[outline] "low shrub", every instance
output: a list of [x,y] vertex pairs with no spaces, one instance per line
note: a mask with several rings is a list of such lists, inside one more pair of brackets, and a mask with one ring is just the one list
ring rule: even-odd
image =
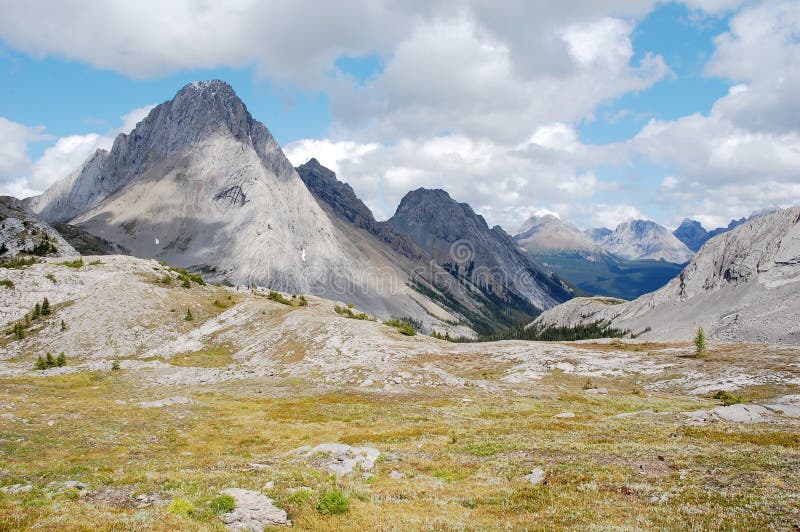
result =
[[189,501],[185,499],[181,498],[175,498],[166,508],[167,512],[184,517],[191,517],[196,513],[196,509],[194,505]]
[[216,514],[222,514],[230,512],[235,509],[235,501],[233,497],[229,495],[224,494],[212,499],[209,503],[209,508]]
[[324,515],[335,515],[347,513],[349,510],[349,499],[340,490],[332,489],[325,492],[316,506],[318,512]]

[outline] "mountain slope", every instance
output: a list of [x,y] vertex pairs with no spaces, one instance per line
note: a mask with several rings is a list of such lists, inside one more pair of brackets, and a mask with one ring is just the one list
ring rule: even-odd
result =
[[651,339],[690,339],[701,325],[710,337],[718,340],[800,342],[800,206],[752,220],[707,242],[680,275],[658,291],[624,304],[610,304],[597,298],[571,301],[543,314],[534,322],[541,326],[568,325],[609,320],[614,328],[640,332],[652,328],[643,337]]
[[654,222],[645,220],[630,220],[621,224],[611,233],[603,237],[597,242],[602,248],[623,258],[631,260],[643,259],[662,260],[675,263],[684,263],[689,261],[693,254],[689,248],[665,228]]
[[474,287],[491,300],[529,314],[551,307],[572,297],[571,290],[551,272],[546,271],[523,254],[510,236],[498,226],[489,228],[484,219],[473,211],[469,205],[456,202],[443,190],[418,189],[409,193],[403,198],[394,215],[387,223],[397,231],[408,235],[416,244],[429,253],[434,260],[459,279]]

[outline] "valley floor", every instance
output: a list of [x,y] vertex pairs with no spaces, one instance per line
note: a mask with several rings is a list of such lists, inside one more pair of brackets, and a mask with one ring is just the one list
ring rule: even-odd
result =
[[[636,529],[790,529],[800,524],[800,349],[791,346],[713,344],[706,358],[693,358],[691,345],[612,341],[561,343],[502,342],[479,344],[452,344],[422,336],[406,337],[385,324],[337,316],[332,303],[310,297],[308,306],[288,305],[248,292],[179,282],[181,275],[151,261],[106,258],[74,268],[51,261],[8,273],[16,292],[0,296],[7,317],[14,314],[14,302],[50,297],[54,315],[33,324],[24,339],[0,339],[0,530],[225,530],[216,502],[221,490],[237,487],[261,492],[287,513],[294,528],[347,530]],[[330,443],[378,450],[377,460],[357,463],[351,472],[338,476],[352,455],[314,447]],[[119,329],[108,329],[104,295],[122,272],[125,286],[107,297],[117,301]],[[38,353],[66,351],[67,366],[33,371]]]

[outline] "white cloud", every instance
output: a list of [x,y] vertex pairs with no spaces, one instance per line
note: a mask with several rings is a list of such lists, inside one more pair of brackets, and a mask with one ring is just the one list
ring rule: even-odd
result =
[[93,153],[98,149],[110,149],[116,136],[121,133],[130,133],[137,123],[147,115],[154,106],[148,105],[131,111],[120,117],[122,123],[120,127],[103,133],[92,133],[84,135],[71,135],[58,138],[54,144],[46,149],[40,158],[34,162],[30,161],[27,155],[27,142],[47,138],[42,127],[31,128],[14,123],[0,117],[0,193],[21,197],[36,195],[45,190],[56,181],[64,177],[76,169]]
[[[1,0],[0,36],[7,45],[38,56],[55,55],[144,78],[184,69],[253,65],[260,76],[326,93],[334,123],[331,138],[297,141],[285,149],[296,165],[313,156],[348,180],[379,216],[388,216],[406,190],[420,186],[445,188],[496,223],[513,228],[535,207],[554,210],[582,226],[613,225],[653,209],[667,225],[690,213],[708,219],[740,215],[767,203],[800,201],[795,183],[800,172],[800,53],[800,5],[796,1],[684,0],[688,7],[716,16],[732,12],[729,31],[718,37],[705,73],[730,81],[732,88],[707,115],[696,114],[673,120],[650,120],[632,140],[602,146],[584,145],[575,129],[580,120],[592,120],[600,105],[630,92],[643,91],[671,73],[661,56],[634,54],[632,38],[637,22],[660,3],[655,0],[550,2],[539,0],[377,2],[354,0],[308,6],[300,3],[241,0],[220,3],[192,0],[88,3],[77,0],[15,2]],[[97,147],[108,147],[116,132],[59,139],[34,166],[24,155],[30,129],[0,124],[0,182],[17,190],[39,190]],[[335,69],[336,58],[378,53],[385,67],[368,80],[357,80]],[[669,177],[618,178],[643,161],[669,168]],[[143,108],[123,118],[125,132],[148,110]]]
[[335,142],[328,140],[303,139],[291,143],[284,147],[285,154],[294,166],[302,165],[312,158],[316,158],[322,165],[337,173],[341,172],[341,165],[348,163],[358,163],[364,155],[378,148],[378,143],[361,144],[351,141],[343,141]]
[[27,154],[27,144],[32,141],[45,139],[43,132],[44,128],[40,126],[36,127],[30,127],[13,122],[0,116],[0,183],[6,180],[16,179],[26,172],[30,170],[31,164]]

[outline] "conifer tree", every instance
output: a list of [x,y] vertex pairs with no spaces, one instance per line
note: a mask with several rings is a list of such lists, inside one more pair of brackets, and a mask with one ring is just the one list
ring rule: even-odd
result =
[[702,327],[698,328],[694,343],[696,347],[696,356],[703,356],[707,354],[707,347],[705,335],[704,331]]
[[184,321],[191,321],[193,320],[193,316],[190,308],[187,308],[187,311],[184,319],[186,320]]
[[56,366],[61,367],[65,366],[66,364],[66,358],[64,352],[61,352],[56,359]]
[[33,310],[32,315],[32,319],[37,319],[41,314],[41,307],[39,303],[37,302]]
[[46,365],[48,368],[53,367],[57,364],[56,363],[52,355],[48,352],[46,355],[46,360],[45,358]]
[[35,364],[34,369],[37,370],[43,370],[47,369],[47,365],[45,359],[40,355],[39,355]]
[[50,314],[50,306],[49,301],[47,297],[46,296],[43,300],[41,307],[41,314],[42,316],[46,316]]

